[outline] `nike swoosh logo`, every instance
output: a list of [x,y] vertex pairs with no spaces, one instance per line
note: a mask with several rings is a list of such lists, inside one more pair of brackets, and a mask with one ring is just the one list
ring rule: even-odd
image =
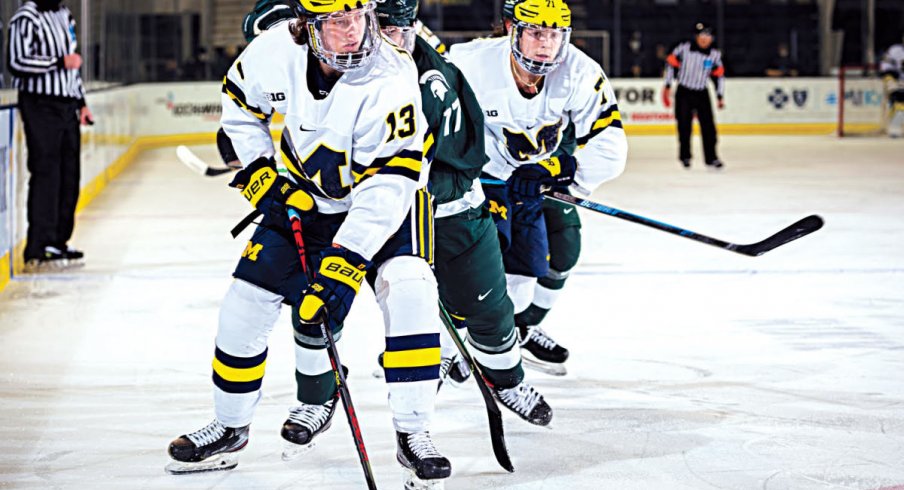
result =
[[303,125],[300,125],[299,128],[300,131],[305,132],[313,132],[317,130],[315,129],[305,129]]
[[485,293],[478,296],[478,301],[482,301],[492,292],[493,288],[492,288]]
[[574,212],[574,208],[570,208],[563,210],[564,215],[565,214],[570,214],[573,210]]
[[515,332],[514,328],[510,333],[503,338],[502,341],[503,344],[509,340],[510,339],[511,339]]

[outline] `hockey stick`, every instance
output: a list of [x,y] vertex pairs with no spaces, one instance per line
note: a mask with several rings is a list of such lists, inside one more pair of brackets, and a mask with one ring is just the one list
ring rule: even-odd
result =
[[658,221],[624,211],[598,203],[558,192],[548,192],[543,194],[544,198],[559,202],[573,205],[643,225],[740,254],[755,257],[819,230],[825,223],[819,215],[810,215],[794,223],[763,240],[749,244],[739,244],[731,243]]
[[238,170],[238,168],[226,167],[212,167],[202,160],[193,152],[187,147],[183,145],[179,145],[176,150],[176,154],[179,160],[189,168],[195,172],[205,176],[211,177],[220,175]]
[[[326,314],[321,320],[321,331],[326,341],[327,352],[336,380],[339,393],[344,407],[367,484],[369,489],[373,490],[377,488],[374,475],[366,449],[356,412],[354,408],[344,372],[332,333],[328,325],[328,318]],[[309,281],[312,279],[312,274],[307,267],[300,215],[293,209],[289,208],[288,213],[302,268]]]
[[504,431],[501,412],[495,400],[479,367],[467,350],[448,312],[440,300],[439,305],[440,317],[461,354],[468,364],[471,370],[475,375],[475,380],[479,388],[486,406],[490,429],[491,441],[495,457],[500,466],[509,472],[514,472],[514,468],[509,456],[504,437]]

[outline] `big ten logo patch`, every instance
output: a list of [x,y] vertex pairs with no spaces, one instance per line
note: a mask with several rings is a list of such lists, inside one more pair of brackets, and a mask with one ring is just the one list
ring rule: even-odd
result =
[[242,257],[252,261],[257,261],[258,255],[263,248],[263,244],[255,244],[249,241],[246,246],[242,254]]
[[503,219],[507,220],[507,207],[499,205],[499,203],[493,200],[489,200],[490,207],[489,209],[490,213],[495,214],[499,214]]
[[285,101],[286,97],[285,93],[281,92],[277,92],[273,93],[267,93],[266,96],[267,100],[271,102],[278,102]]

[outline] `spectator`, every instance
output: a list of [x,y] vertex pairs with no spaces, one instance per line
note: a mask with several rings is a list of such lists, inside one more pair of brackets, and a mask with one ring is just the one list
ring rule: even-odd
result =
[[791,57],[787,43],[780,43],[777,47],[776,57],[771,61],[765,72],[768,77],[794,77],[798,76],[798,67]]
[[629,71],[632,77],[636,78],[640,78],[643,74],[645,64],[644,59],[644,55],[642,51],[642,34],[638,31],[634,31],[628,44],[630,52],[629,58],[630,66]]
[[84,254],[67,244],[73,233],[80,181],[80,124],[93,124],[93,117],[86,104],[80,72],[82,58],[78,53],[75,21],[67,7],[61,5],[62,0],[28,0],[18,9],[10,21],[8,63],[13,76],[12,84],[18,91],[18,106],[24,123],[27,151],[27,166],[30,176],[27,203],[28,228],[24,259],[31,270],[40,270],[47,266],[53,267],[80,264]]

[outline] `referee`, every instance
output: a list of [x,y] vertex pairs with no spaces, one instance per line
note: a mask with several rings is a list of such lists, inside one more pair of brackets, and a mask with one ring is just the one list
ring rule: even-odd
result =
[[724,108],[724,69],[720,51],[712,47],[713,39],[711,28],[703,23],[696,23],[694,40],[680,43],[666,59],[665,86],[663,93],[663,102],[666,108],[670,107],[671,85],[676,79],[678,84],[675,96],[675,114],[679,136],[680,150],[679,158],[684,168],[690,168],[691,152],[690,143],[693,115],[697,115],[702,135],[705,162],[708,167],[718,169],[723,167],[723,163],[719,160],[716,151],[717,136],[707,84],[707,79],[712,78],[716,86],[719,110]]
[[92,114],[86,106],[80,72],[82,58],[77,52],[77,40],[74,20],[69,10],[61,4],[62,0],[28,0],[15,12],[9,24],[8,61],[12,77],[12,86],[18,90],[18,105],[24,125],[28,154],[27,165],[30,175],[27,203],[28,228],[24,258],[29,269],[38,270],[43,266],[62,266],[80,262],[84,254],[66,244],[73,233],[75,210],[79,194],[80,166],[80,124],[92,124]]

